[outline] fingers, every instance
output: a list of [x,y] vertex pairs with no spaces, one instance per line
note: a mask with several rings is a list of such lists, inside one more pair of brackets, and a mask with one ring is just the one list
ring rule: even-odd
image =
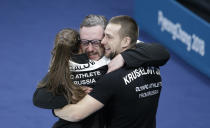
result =
[[84,90],[87,94],[91,92],[92,90],[92,88],[86,86],[82,86],[83,92]]

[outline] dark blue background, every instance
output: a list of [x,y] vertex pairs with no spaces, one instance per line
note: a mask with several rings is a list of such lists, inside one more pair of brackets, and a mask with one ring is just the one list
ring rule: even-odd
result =
[[[85,16],[89,14],[98,14],[105,15],[108,19],[116,15],[128,15],[133,16],[133,1],[131,0],[76,0],[24,0],[0,0],[0,74],[1,72],[0,79],[0,127],[13,128],[46,128],[51,127],[56,118],[52,116],[51,111],[35,107],[32,103],[32,97],[38,82],[44,76],[47,71],[50,58],[50,51],[52,48],[55,35],[59,30],[66,27],[71,28],[78,29],[80,23]],[[188,65],[171,52],[171,59],[161,70],[163,81],[163,90],[161,95],[157,118],[157,127],[160,128],[205,128],[210,127],[210,97],[210,80],[202,74]],[[142,31],[140,34],[140,39],[144,41],[156,41]]]

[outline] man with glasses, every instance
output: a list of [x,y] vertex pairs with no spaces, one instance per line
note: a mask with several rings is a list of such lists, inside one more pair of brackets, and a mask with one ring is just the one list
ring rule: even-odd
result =
[[80,43],[80,47],[82,51],[82,53],[86,53],[87,54],[89,59],[94,60],[98,60],[102,57],[104,53],[104,49],[101,45],[101,40],[103,37],[103,29],[98,25],[99,26],[88,27],[84,27],[80,28],[80,36],[81,40]]
[[[169,53],[165,50],[160,50],[158,49],[163,48],[158,44],[152,43],[154,44],[145,44],[137,45],[137,49],[130,49],[125,51],[118,55],[114,58],[110,58],[113,60],[108,64],[108,72],[118,69],[124,65],[125,64],[129,67],[137,67],[143,65],[161,66],[165,64],[169,58]],[[79,30],[80,36],[80,41],[81,39],[80,45],[81,53],[85,53],[87,54],[89,59],[97,61],[105,58],[101,58],[104,56],[104,48],[102,44],[101,46],[101,40],[103,39],[104,35],[104,31],[106,27],[107,23],[107,21],[105,17],[101,15],[95,15],[89,14],[91,15],[86,16],[80,25],[80,32]]]

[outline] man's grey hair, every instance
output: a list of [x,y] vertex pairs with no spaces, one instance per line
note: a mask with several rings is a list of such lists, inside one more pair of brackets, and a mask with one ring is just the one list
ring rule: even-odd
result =
[[85,27],[90,27],[99,25],[103,27],[104,30],[107,24],[107,20],[104,16],[100,15],[95,15],[91,14],[87,16],[86,16],[80,25],[80,28]]

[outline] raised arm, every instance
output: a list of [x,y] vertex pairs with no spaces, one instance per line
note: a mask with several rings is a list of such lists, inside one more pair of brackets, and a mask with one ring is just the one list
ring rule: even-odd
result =
[[125,64],[129,67],[138,67],[143,65],[146,66],[161,66],[165,64],[169,60],[170,56],[169,52],[166,49],[166,48],[161,45],[157,43],[139,43],[136,45],[136,49],[129,49],[125,51],[122,53],[121,54],[124,60],[125,60]]
[[112,59],[108,66],[109,67],[108,72],[110,72],[121,68],[125,63],[127,67],[131,68],[135,68],[141,66],[161,66],[165,64],[169,60],[170,56],[169,52],[166,49],[166,48],[161,45],[157,43],[138,43],[134,49],[129,49],[116,56],[116,57]]

